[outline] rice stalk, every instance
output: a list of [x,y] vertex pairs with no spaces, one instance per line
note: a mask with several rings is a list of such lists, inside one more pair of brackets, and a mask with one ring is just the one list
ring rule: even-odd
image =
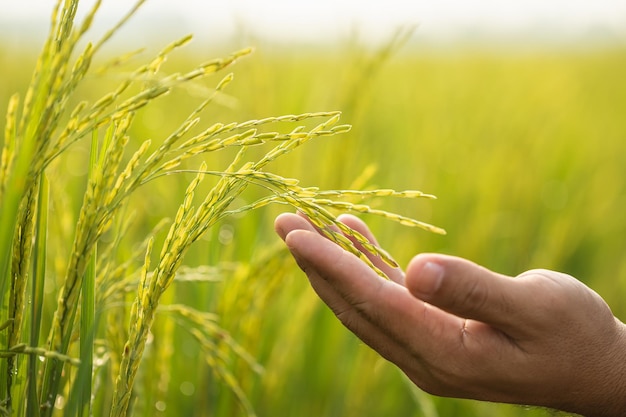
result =
[[[49,36],[40,55],[29,88],[26,93],[19,121],[17,124],[17,95],[12,99],[8,110],[2,161],[1,189],[3,214],[8,214],[2,223],[0,257],[2,276],[0,288],[0,306],[5,295],[6,278],[10,276],[11,284],[8,314],[12,321],[6,343],[11,346],[19,339],[24,307],[24,291],[33,243],[34,217],[36,210],[39,180],[48,161],[45,157],[53,142],[54,133],[58,126],[68,98],[83,78],[91,62],[92,49],[89,43],[70,70],[69,62],[80,34],[74,31],[73,22],[79,1],[64,1],[62,8],[60,0],[54,8]],[[7,379],[1,390],[6,393],[6,405],[11,409],[11,384],[13,372],[13,359],[9,358],[6,365]],[[13,249],[6,244],[13,240]],[[9,254],[12,258],[10,267],[8,262]],[[86,21],[84,31],[90,26]]]
[[[21,338],[22,330],[25,296],[35,232],[35,213],[37,202],[38,189],[36,184],[29,192],[23,208],[19,211],[18,222],[20,226],[16,231],[13,250],[13,261],[11,267],[11,271],[8,306],[8,318],[12,321],[7,330],[7,346],[15,346]],[[8,357],[6,362],[7,406],[11,410],[11,394],[15,365],[13,357]]]
[[[147,173],[153,165],[147,164],[139,166],[139,161],[151,144],[147,140],[134,155],[120,174],[116,173],[128,140],[126,133],[131,124],[134,115],[133,111],[143,106],[168,90],[162,86],[144,91],[122,102],[117,110],[118,119],[113,119],[102,146],[103,150],[98,162],[98,168],[90,182],[79,217],[76,237],[63,288],[60,295],[54,323],[49,339],[51,349],[63,352],[67,351],[76,309],[68,306],[75,306],[82,284],[82,278],[86,265],[84,259],[100,236],[107,231],[123,200],[142,183],[137,180]],[[168,77],[176,81],[187,80],[209,74],[231,63],[246,52],[239,52],[224,60],[215,60],[200,66],[199,69],[179,77]],[[43,399],[52,396],[58,391],[58,382],[62,368],[58,363],[48,362],[44,378]],[[177,139],[185,134],[198,121],[193,119],[182,125],[180,129],[169,138]],[[52,158],[65,149],[64,133],[62,134]],[[178,42],[161,54],[161,58],[166,53],[183,43]],[[159,68],[157,64],[148,67],[153,71]],[[78,138],[83,134],[80,130],[74,134]],[[118,93],[127,87],[124,83]],[[106,103],[117,98],[115,94]],[[97,126],[103,122],[91,122]]]
[[384,273],[371,262],[346,236],[350,236],[369,252],[379,257],[392,267],[398,267],[397,263],[381,248],[371,244],[364,236],[340,222],[327,208],[337,209],[341,212],[349,211],[376,215],[401,224],[405,226],[416,227],[438,234],[445,234],[445,230],[427,223],[416,220],[409,217],[383,210],[374,209],[366,204],[359,204],[325,198],[331,196],[346,198],[351,197],[371,198],[377,197],[421,198],[434,199],[435,196],[415,190],[408,190],[398,191],[390,189],[358,190],[333,190],[321,191],[316,187],[301,188],[297,179],[282,177],[271,173],[249,169],[245,169],[233,173],[212,171],[201,171],[202,173],[219,176],[231,176],[264,187],[275,194],[260,199],[250,204],[231,210],[224,211],[222,217],[240,213],[265,206],[272,203],[287,204],[306,215],[309,219],[323,234],[343,248],[359,257],[380,275],[386,277]]
[[254,372],[261,373],[263,369],[250,354],[237,343],[228,332],[218,326],[216,322],[218,317],[214,314],[201,312],[184,305],[170,305],[161,305],[158,311],[166,313],[170,317],[198,341],[205,355],[205,359],[210,367],[236,396],[247,415],[251,417],[256,415],[243,390],[228,365],[229,360],[220,345],[224,344],[236,355],[245,361]]
[[[188,267],[181,265],[176,272],[174,279],[176,283],[212,283],[221,282],[229,278],[234,272],[238,265],[231,263],[221,263],[217,265],[193,267]],[[137,287],[140,277],[140,271],[126,273],[124,277],[114,282],[102,295],[99,304],[114,305],[120,302],[118,297],[132,293]],[[152,279],[153,272],[151,270],[148,274],[148,279]],[[112,276],[121,276],[114,273]]]
[[156,310],[161,296],[167,287],[171,284],[175,271],[182,261],[182,257],[190,243],[188,229],[194,222],[192,202],[194,191],[204,175],[199,173],[187,189],[184,202],[179,208],[174,221],[165,240],[159,261],[152,276],[148,280],[148,271],[153,243],[153,239],[149,243],[140,281],[137,290],[137,296],[131,310],[129,338],[124,347],[124,352],[121,360],[120,369],[117,379],[115,393],[111,409],[110,416],[125,416],[128,410],[134,382],[145,347],[149,332],[153,323]]
[[[111,127],[108,131],[93,174],[89,181],[78,220],[75,238],[64,280],[64,284],[60,292],[51,330],[48,340],[50,350],[66,353],[68,350],[77,307],[85,273],[93,249],[99,237],[107,230],[118,207],[111,207],[105,204],[109,189],[114,182],[115,173],[121,161],[122,153],[128,141],[126,133],[130,125],[131,116],[129,115]],[[62,369],[62,363],[53,360],[46,362],[43,380],[42,398],[52,399],[58,391]]]
[[159,312],[165,312],[181,320],[186,324],[185,329],[192,328],[197,328],[204,333],[216,340],[224,343],[238,356],[244,360],[255,372],[259,373],[263,372],[263,367],[225,330],[219,327],[217,323],[218,317],[216,314],[212,313],[203,312],[182,304],[166,304],[159,307]]
[[130,292],[129,288],[135,289],[138,281],[139,271],[133,271],[135,262],[144,256],[147,246],[154,235],[158,234],[170,220],[162,219],[151,231],[148,237],[134,247],[126,260],[122,261],[115,259],[114,252],[118,249],[121,239],[128,232],[131,222],[136,218],[132,216],[117,216],[118,223],[114,233],[115,239],[108,247],[101,251],[99,258],[100,265],[99,274],[96,278],[96,285],[98,289],[96,296],[96,304],[100,306],[105,306],[111,304],[118,303],[126,294]]
[[[5,132],[5,138],[0,165],[0,202],[3,220],[0,225],[0,306],[4,306],[4,301],[7,285],[10,281],[12,264],[19,263],[12,259],[17,219],[20,214],[19,208],[27,186],[26,179],[28,166],[27,166],[30,150],[25,148],[30,147],[30,143],[19,144],[15,128],[17,117],[18,96],[14,94],[9,103]],[[12,320],[3,315],[3,320]]]
[[11,172],[16,154],[15,149],[16,145],[15,143],[17,114],[19,103],[19,94],[14,94],[10,99],[8,105],[5,123],[4,136],[2,151],[0,154],[0,201],[4,201],[5,190],[7,186],[8,176],[9,172]]

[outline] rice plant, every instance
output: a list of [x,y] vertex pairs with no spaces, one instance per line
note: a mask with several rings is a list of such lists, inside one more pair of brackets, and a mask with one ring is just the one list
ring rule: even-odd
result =
[[[369,243],[363,236],[339,222],[334,213],[341,211],[367,213],[441,234],[443,229],[406,217],[368,206],[363,200],[377,197],[434,198],[418,191],[372,190],[327,190],[301,186],[298,180],[266,171],[268,165],[312,140],[348,132],[351,126],[339,123],[340,112],[328,111],[268,117],[261,119],[203,125],[203,119],[234,78],[229,72],[212,81],[213,77],[251,53],[250,47],[170,75],[161,69],[170,54],[192,40],[189,35],[166,46],[147,63],[139,65],[112,90],[94,101],[81,97],[79,87],[90,77],[103,77],[123,62],[131,61],[136,55],[130,52],[94,70],[98,51],[145,1],[138,0],[125,17],[97,41],[81,47],[102,2],[98,1],[80,23],[75,22],[79,0],[59,0],[52,13],[50,30],[25,94],[12,96],[8,105],[0,165],[0,285],[1,327],[0,412],[5,415],[51,416],[130,415],[137,402],[140,367],[152,338],[156,315],[161,314],[184,327],[200,345],[205,359],[219,381],[234,393],[247,415],[255,413],[230,366],[227,351],[244,360],[252,370],[259,370],[259,363],[220,326],[216,314],[171,302],[171,284],[191,278],[206,281],[228,279],[232,271],[223,263],[192,269],[184,267],[184,259],[191,246],[223,219],[272,204],[284,204],[307,215],[325,236],[361,258],[382,274],[357,248],[347,236],[394,266],[394,262],[384,251]],[[49,254],[51,238],[48,230],[56,225],[50,204],[51,189],[60,189],[66,179],[55,174],[54,163],[75,145],[90,140],[90,156],[83,197],[70,241],[61,242],[68,254],[60,277],[54,276]],[[127,209],[135,193],[167,177],[192,173],[193,177],[163,239],[167,220],[156,225],[151,233],[136,244],[134,252],[121,262],[114,254],[128,224]],[[162,97],[185,86],[210,82],[214,85],[195,109],[174,130],[157,141],[131,139],[132,127],[139,113]],[[234,149],[234,157],[223,167],[210,167],[203,161],[196,168],[188,166],[199,158]],[[241,203],[239,198],[250,185],[266,193],[252,202]],[[200,185],[208,176],[216,179],[207,192],[200,192]],[[57,279],[61,283],[56,292],[46,294],[45,287]],[[160,375],[167,390],[167,370]],[[251,150],[263,149],[258,158]],[[135,268],[137,259],[143,259],[142,266]]]

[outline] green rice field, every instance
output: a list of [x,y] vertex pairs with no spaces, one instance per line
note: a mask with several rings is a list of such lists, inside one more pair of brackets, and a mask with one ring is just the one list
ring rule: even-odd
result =
[[[461,256],[511,276],[536,267],[568,272],[595,289],[609,304],[618,318],[626,319],[626,82],[626,49],[622,47],[516,49],[469,47],[438,49],[407,42],[391,51],[368,48],[347,40],[332,48],[276,47],[266,44],[192,45],[171,52],[159,70],[162,75],[191,71],[203,62],[252,46],[255,51],[212,75],[179,85],[137,110],[126,132],[128,143],[119,155],[122,169],[147,139],[153,139],[141,162],[209,96],[230,71],[235,78],[208,105],[194,131],[201,131],[217,123],[243,122],[276,116],[341,111],[337,125],[352,125],[313,139],[267,165],[267,171],[325,190],[368,189],[420,190],[437,196],[437,200],[376,197],[366,202],[373,208],[397,213],[446,229],[446,236],[402,225],[384,218],[363,214],[385,248],[404,266],[416,253],[433,251]],[[219,218],[184,252],[179,271],[152,306],[154,321],[142,336],[141,359],[132,369],[134,385],[124,397],[115,388],[133,332],[133,309],[139,281],[157,275],[161,250],[202,161],[208,171],[224,172],[238,152],[232,149],[190,156],[173,173],[156,176],[111,210],[117,210],[89,253],[94,269],[85,265],[85,282],[92,282],[93,294],[84,289],[74,300],[76,320],[68,323],[66,358],[55,357],[48,339],[58,317],[59,300],[80,222],[89,180],[107,163],[94,161],[94,151],[109,135],[104,125],[73,142],[43,168],[49,198],[34,205],[47,212],[45,252],[36,246],[32,254],[46,257],[41,280],[26,281],[23,330],[13,342],[8,329],[0,332],[3,376],[10,367],[16,374],[0,384],[2,399],[11,393],[12,403],[2,402],[1,412],[32,416],[34,403],[46,415],[106,415],[176,416],[473,417],[533,417],[563,415],[549,410],[433,397],[414,388],[402,374],[342,327],[311,289],[273,231],[274,216],[293,207],[277,203]],[[154,45],[99,74],[96,70],[113,57],[146,46],[128,41],[128,51],[104,49],[94,57],[91,70],[62,105],[71,110],[83,99],[92,104],[117,87],[135,69],[154,58],[165,45]],[[0,38],[0,114],[6,115],[12,94],[19,93],[22,104],[40,51],[3,46]],[[335,115],[277,120],[262,131],[287,133],[301,123],[307,132]],[[40,399],[50,362],[63,368],[53,405]],[[267,187],[251,185],[234,197],[233,207],[244,207],[267,195]],[[223,177],[209,175],[195,189],[195,208]],[[264,143],[249,149],[241,162],[260,160],[274,146]],[[11,314],[12,284],[6,281],[0,322],[6,322]],[[128,96],[152,87],[157,81],[147,76],[125,92]],[[94,375],[82,374],[69,358],[93,361]],[[46,354],[27,353],[18,343],[32,347],[32,333]],[[93,358],[87,357],[82,342],[91,335]],[[127,411],[116,414],[114,404],[128,400]],[[63,127],[72,119],[68,111],[58,116]],[[35,302],[40,306],[37,323],[29,308]],[[91,387],[87,395],[76,388],[78,380]],[[70,69],[85,45],[81,43],[71,57]],[[8,190],[0,207],[8,207]],[[150,236],[154,250],[146,253]]]

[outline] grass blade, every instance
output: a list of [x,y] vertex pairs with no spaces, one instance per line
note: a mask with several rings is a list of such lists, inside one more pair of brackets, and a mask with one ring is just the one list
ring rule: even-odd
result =
[[[65,416],[91,416],[92,375],[93,363],[93,345],[96,329],[95,306],[95,291],[97,243],[92,252],[83,281],[81,295],[80,336],[79,345],[81,362],[65,412]],[[91,153],[89,171],[89,179],[93,178],[96,172],[98,164],[98,141],[97,130],[92,135]]]
[[[41,177],[40,193],[38,201],[37,228],[34,256],[33,278],[31,292],[31,313],[30,336],[30,344],[33,348],[38,346],[41,329],[41,323],[44,298],[44,287],[46,271],[47,242],[48,226],[49,183],[45,175]],[[33,355],[29,357],[28,372],[27,395],[27,415],[35,417],[39,417],[39,404],[37,388],[38,362],[38,358]]]

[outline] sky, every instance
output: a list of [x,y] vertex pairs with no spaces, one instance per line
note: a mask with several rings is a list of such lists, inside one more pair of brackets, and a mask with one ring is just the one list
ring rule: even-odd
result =
[[[176,34],[192,33],[208,39],[230,39],[242,33],[272,42],[283,43],[322,43],[344,38],[356,32],[367,42],[388,38],[400,25],[417,25],[416,37],[433,42],[452,42],[474,39],[500,41],[509,39],[562,40],[577,42],[587,39],[611,40],[626,44],[626,0],[522,0],[518,1],[504,0],[386,0],[378,1],[338,0],[292,1],[286,0],[148,0],[130,26],[140,33],[151,38]],[[6,39],[31,36],[44,36],[54,0],[2,0],[3,4],[0,16],[0,35]],[[132,2],[128,0],[104,0],[98,22],[104,28],[124,13]],[[84,0],[82,6],[90,5],[94,1]]]

